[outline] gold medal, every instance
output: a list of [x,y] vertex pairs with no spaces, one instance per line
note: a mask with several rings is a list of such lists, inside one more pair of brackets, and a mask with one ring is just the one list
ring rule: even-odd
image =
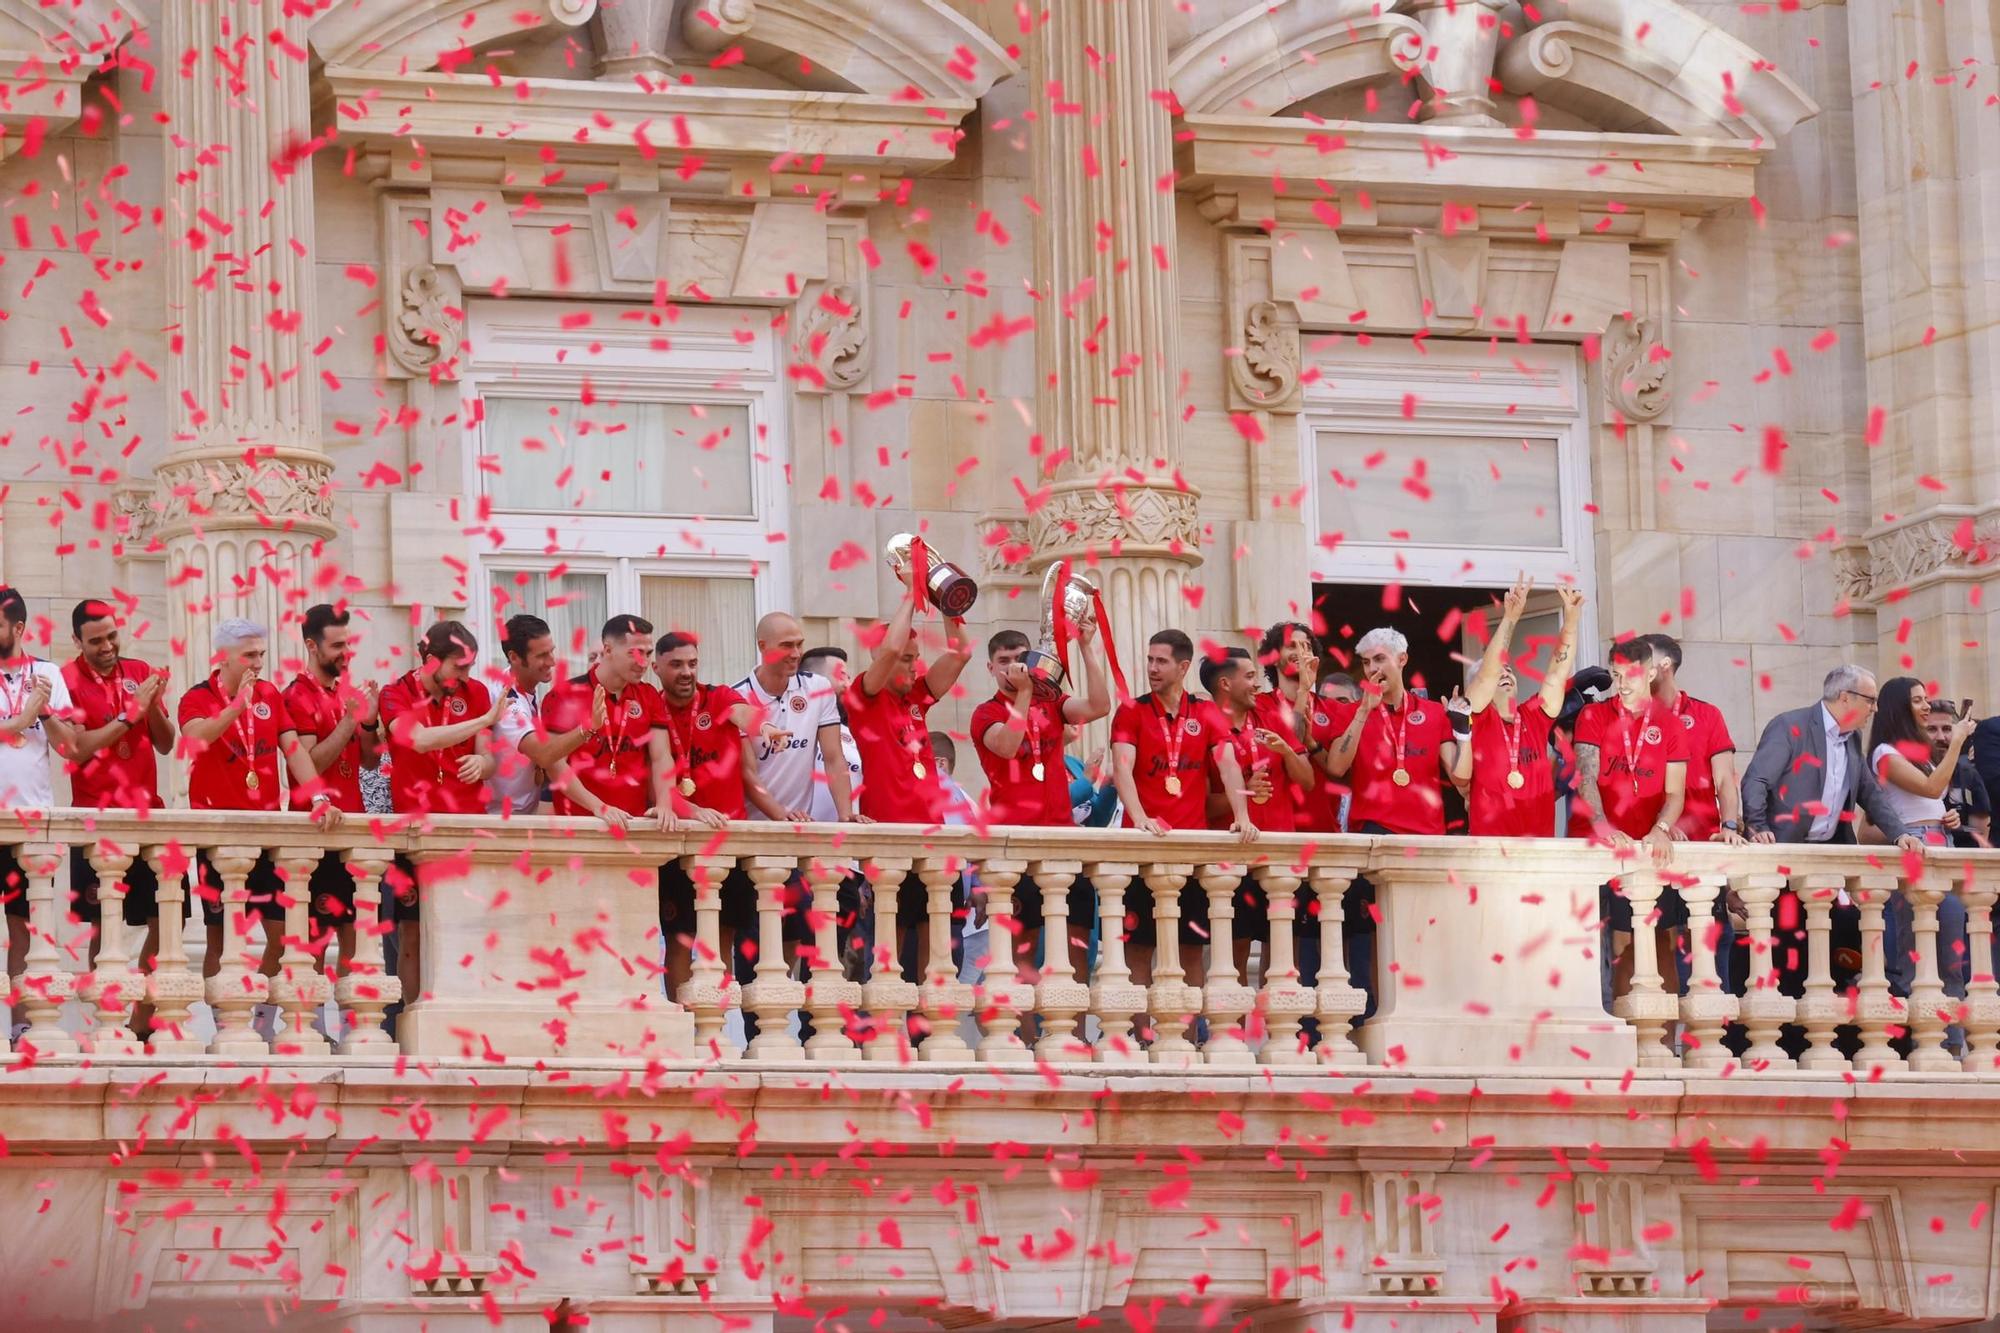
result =
[[679,780],[678,786],[680,793],[685,797],[692,797],[696,791],[696,782],[690,777],[684,777]]
[[1519,770],[1509,772],[1506,781],[1509,788],[1519,790],[1525,785],[1525,777]]
[[246,789],[251,792],[257,792],[261,785],[259,776],[254,770],[246,773],[244,781]]
[[1045,779],[1046,770],[1044,764],[1037,762],[1031,767],[1031,776],[1033,780],[1039,782]]
[[1411,773],[1405,768],[1399,767],[1392,772],[1391,778],[1395,785],[1406,788],[1411,783]]
[[1176,774],[1169,774],[1164,781],[1164,789],[1169,796],[1179,797],[1182,793],[1183,787],[1180,777]]
[[920,761],[913,763],[913,772],[915,777],[920,780],[927,777],[927,767]]
[[1270,798],[1269,792],[1261,792],[1252,796],[1253,803],[1260,805],[1267,803]]

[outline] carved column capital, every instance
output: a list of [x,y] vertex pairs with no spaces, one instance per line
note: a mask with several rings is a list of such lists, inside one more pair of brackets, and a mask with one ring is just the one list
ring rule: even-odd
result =
[[211,448],[174,455],[156,467],[154,502],[140,507],[152,513],[156,533],[167,540],[200,530],[237,529],[280,530],[308,538],[331,538],[335,531],[335,506],[332,463],[318,452],[293,449]]
[[1163,480],[1154,483],[1133,485],[1074,482],[1058,484],[1027,520],[1034,548],[1033,567],[1039,569],[1060,558],[1162,557],[1192,566],[1200,563],[1201,527],[1198,490],[1173,486]]

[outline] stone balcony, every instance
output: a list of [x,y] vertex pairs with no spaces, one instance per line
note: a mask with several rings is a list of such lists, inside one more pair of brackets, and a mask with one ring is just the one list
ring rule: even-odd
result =
[[[144,820],[60,812],[6,833],[28,873],[33,931],[19,998],[25,1034],[0,1085],[12,1326],[66,1319],[389,1328],[646,1329],[845,1326],[1196,1327],[1576,1330],[1947,1325],[1999,1314],[2000,1139],[1992,1131],[2000,1037],[1986,853],[1906,859],[1891,849],[1682,846],[1665,868],[1576,843],[1452,839],[1139,837],[1113,831],[743,825],[715,834],[617,836],[552,820],[440,820],[423,831],[378,823],[323,836],[299,817],[163,812]],[[204,983],[167,906],[157,969],[135,976],[136,932],[113,928],[89,968],[88,934],[63,909],[64,855],[90,855],[107,884],[137,855],[173,874],[204,849],[234,895],[263,850],[297,883],[331,849],[370,885],[402,854],[424,878],[422,984],[383,975],[382,929],[363,929],[351,968],[329,983],[304,950],[306,902],[291,901],[278,975],[256,974],[257,940],[232,931],[222,973]],[[1011,935],[1013,886],[1033,875],[1055,915],[1071,878],[1093,882],[1104,929],[1092,976],[989,963],[975,984],[950,963],[950,886],[975,872],[992,942]],[[1690,979],[1662,981],[1643,947],[1630,993],[1604,1006],[1597,886],[1620,875],[1642,919],[1666,887],[1682,894],[1698,926]],[[837,970],[836,891],[856,866],[873,879],[886,942],[896,883],[921,882],[933,947],[920,983]],[[1208,975],[1193,987],[1164,947],[1149,987],[1134,984],[1116,926],[1136,885],[1150,886],[1162,940],[1173,939],[1184,885],[1207,896]],[[1301,986],[1288,922],[1320,934],[1324,959],[1341,958],[1341,894],[1360,875],[1376,886],[1378,1012],[1337,968]],[[695,976],[672,1004],[663,985],[653,867],[678,855],[700,883]],[[736,864],[758,885],[759,972],[739,989],[719,959],[719,880]],[[1748,909],[1750,970],[1741,997],[1718,984],[1708,914],[1726,889]],[[1246,874],[1269,894],[1274,942],[1235,972],[1229,902]],[[1960,895],[1971,918],[1967,996],[1940,984],[1938,907]],[[1891,993],[1883,960],[1884,917],[1898,895],[1910,903],[1915,968],[1907,999]],[[815,904],[798,979],[783,965],[781,887],[799,875]],[[1861,968],[1850,986],[1834,971],[1833,919],[1847,903],[1860,911]],[[148,992],[160,1009],[150,1050],[129,1040],[130,1003]],[[1773,942],[1802,956],[1803,984],[1779,988]],[[739,1049],[736,1009],[755,1015],[757,1039]],[[392,1041],[381,1015],[401,995]]]

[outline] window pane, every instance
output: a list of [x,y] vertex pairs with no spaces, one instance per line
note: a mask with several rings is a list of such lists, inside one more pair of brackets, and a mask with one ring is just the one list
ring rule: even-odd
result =
[[664,576],[641,577],[641,613],[661,634],[672,631],[694,634],[700,646],[701,678],[708,683],[734,683],[755,668],[755,606],[753,582],[749,579]]
[[[585,668],[598,641],[600,629],[609,616],[607,576],[600,572],[567,571],[552,581],[547,571],[489,567],[493,601],[490,635],[497,646],[501,626],[515,614],[532,614],[549,622],[555,639],[560,674],[576,674]],[[496,650],[492,656],[497,662],[502,655]]]
[[597,401],[587,405],[573,399],[494,396],[485,399],[488,490],[498,508],[508,510],[754,517],[752,475],[754,446],[748,405]]
[[1559,454],[1556,440],[1421,434],[1367,434],[1322,430],[1317,437],[1317,486],[1321,529],[1346,541],[1382,544],[1535,549],[1562,548]]

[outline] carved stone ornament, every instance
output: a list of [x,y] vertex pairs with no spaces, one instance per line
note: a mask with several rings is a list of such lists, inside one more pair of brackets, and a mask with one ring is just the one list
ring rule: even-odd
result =
[[388,344],[395,362],[416,375],[450,378],[464,337],[462,292],[456,275],[428,263],[412,266],[403,278],[389,318]]
[[[2000,511],[1979,515],[1964,512],[1939,514],[1871,536],[1867,545],[1867,598],[1876,598],[1932,578],[1977,579],[1991,576],[2000,553]],[[1841,581],[1845,584],[1858,583],[1861,572],[1854,563]]]
[[1038,560],[1065,553],[1094,553],[1100,556],[1133,555],[1163,555],[1198,563],[1201,531],[1197,492],[1160,485],[1117,487],[1083,483],[1055,488],[1047,500],[1029,516],[1029,526]]
[[1435,1295],[1441,1290],[1446,1266],[1436,1249],[1430,1209],[1435,1207],[1435,1174],[1428,1171],[1368,1172],[1365,1177],[1372,1253],[1367,1265],[1370,1292],[1379,1295]]
[[248,448],[227,454],[214,450],[171,458],[155,470],[157,529],[163,536],[196,528],[289,528],[310,535],[331,536],[334,530],[335,506],[331,462],[322,456],[287,450],[252,451]]
[[1664,414],[1670,404],[1670,365],[1654,321],[1620,316],[1613,320],[1603,339],[1604,383],[1607,404],[1625,420],[1635,422],[1652,422]]
[[1297,309],[1290,303],[1264,300],[1251,303],[1246,313],[1241,354],[1228,359],[1232,386],[1247,407],[1278,411],[1297,410],[1300,400],[1301,370],[1300,330]]
[[840,392],[853,389],[866,378],[870,361],[870,350],[861,289],[856,284],[832,283],[807,303],[799,324],[799,341],[794,353],[800,364],[812,366],[819,374],[817,383],[809,378],[797,382],[801,390]]
[[977,521],[980,532],[979,554],[982,570],[988,577],[1012,575],[1025,578],[1034,547],[1029,517],[1018,514],[982,514]]
[[635,1293],[642,1296],[695,1295],[704,1293],[712,1283],[714,1261],[705,1246],[714,1227],[708,1217],[707,1172],[691,1172],[686,1175],[666,1174],[650,1181],[643,1173],[633,1178],[632,1215],[636,1221],[636,1241],[627,1255]]
[[1837,548],[1831,553],[1836,596],[1840,601],[1851,604],[1868,602],[1873,595],[1874,576],[1872,555],[1866,545],[1858,543]]
[[158,531],[161,517],[156,502],[156,490],[151,486],[128,486],[112,491],[111,502],[116,518],[116,531],[125,548],[125,558],[143,554]]
[[1579,1202],[1574,1264],[1579,1293],[1590,1297],[1625,1298],[1644,1296],[1651,1288],[1658,1265],[1645,1239],[1646,1221],[1643,1178],[1637,1174],[1603,1175],[1582,1172],[1574,1183]]

